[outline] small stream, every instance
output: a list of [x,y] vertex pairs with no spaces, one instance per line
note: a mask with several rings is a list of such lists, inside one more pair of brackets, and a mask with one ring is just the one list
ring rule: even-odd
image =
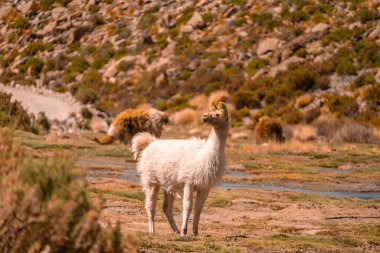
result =
[[[108,161],[88,160],[82,159],[77,162],[78,167],[79,166],[90,168],[86,177],[86,180],[92,180],[103,177],[124,179],[136,183],[140,182],[139,174],[135,169],[135,163],[130,163],[122,161]],[[240,189],[244,188],[255,189],[280,190],[304,193],[311,193],[324,195],[338,197],[355,197],[365,199],[380,199],[380,192],[354,192],[332,191],[322,191],[312,190],[300,187],[285,186],[273,184],[261,184],[250,182],[224,182],[217,187],[224,189]],[[251,178],[256,176],[253,174],[248,174],[241,171],[233,170],[229,170],[226,175],[241,178]],[[318,171],[328,172],[349,173],[349,170],[344,170],[325,168],[314,168]],[[119,169],[100,169],[99,166],[106,166],[118,168]]]

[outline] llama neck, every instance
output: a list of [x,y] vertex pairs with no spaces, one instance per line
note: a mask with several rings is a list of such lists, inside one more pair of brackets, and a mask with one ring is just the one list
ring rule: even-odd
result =
[[207,153],[212,156],[212,155],[217,156],[224,155],[224,151],[228,133],[228,126],[221,128],[212,128],[212,129],[208,137],[206,144],[204,148]]

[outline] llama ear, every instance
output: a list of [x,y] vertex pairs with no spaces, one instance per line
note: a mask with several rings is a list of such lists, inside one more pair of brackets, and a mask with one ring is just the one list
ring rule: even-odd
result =
[[224,114],[227,113],[227,109],[226,105],[222,102],[220,102],[222,101],[218,102],[218,103],[217,107],[220,111],[221,109]]
[[217,106],[213,101],[210,106],[210,111],[215,111],[217,108]]

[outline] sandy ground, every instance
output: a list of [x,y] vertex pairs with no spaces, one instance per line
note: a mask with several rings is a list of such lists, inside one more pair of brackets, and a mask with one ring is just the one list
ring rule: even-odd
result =
[[40,112],[44,112],[48,118],[52,120],[56,119],[60,121],[63,121],[69,117],[71,113],[79,113],[82,106],[79,102],[75,101],[70,94],[63,94],[43,89],[38,89],[34,87],[16,86],[15,87],[9,86],[5,86],[0,84],[0,90],[7,92],[12,94],[12,101],[16,100],[21,101],[22,104],[28,111],[37,115]]

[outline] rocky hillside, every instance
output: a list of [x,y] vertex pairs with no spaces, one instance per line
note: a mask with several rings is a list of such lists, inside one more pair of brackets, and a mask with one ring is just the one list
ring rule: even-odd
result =
[[286,123],[311,122],[324,112],[351,118],[380,126],[380,2],[369,0],[299,0],[295,1],[279,0],[254,1],[250,0],[151,1],[99,0],[19,0],[7,1],[1,0],[0,5],[0,82],[7,84],[36,85],[60,92],[69,92],[84,103],[91,103],[106,111],[114,112],[146,102],[159,109],[175,111],[189,106],[189,100],[199,94],[208,94],[220,90],[226,90],[230,95],[230,100],[237,109],[234,113],[234,125],[248,124],[263,115],[279,117]]

